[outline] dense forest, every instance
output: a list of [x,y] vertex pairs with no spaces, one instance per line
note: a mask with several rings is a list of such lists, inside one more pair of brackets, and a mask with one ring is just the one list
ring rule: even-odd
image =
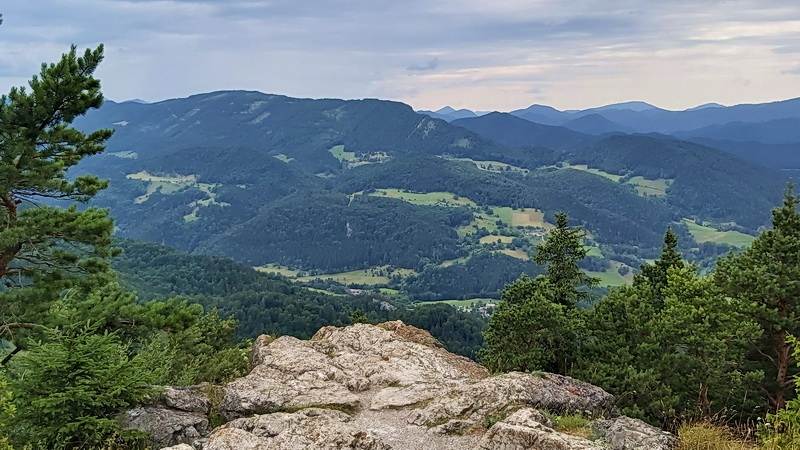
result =
[[[684,211],[670,206],[682,172],[640,172],[674,179],[664,196],[641,195],[632,187],[599,174],[554,165],[526,172],[518,169],[480,170],[473,162],[406,154],[432,152],[444,146],[456,156],[486,155],[503,147],[441,121],[420,120],[408,107],[390,102],[324,100],[310,110],[283,97],[272,97],[288,114],[267,140],[298,158],[306,152],[340,142],[362,154],[378,149],[394,153],[393,161],[347,167],[332,155],[311,166],[255,157],[252,169],[154,176],[134,171],[116,186],[85,169],[68,172],[76,163],[103,152],[114,131],[98,127],[84,132],[71,126],[74,119],[101,106],[104,99],[94,72],[104,57],[102,46],[79,55],[75,47],[57,63],[44,65],[27,89],[14,89],[0,99],[0,396],[0,449],[146,448],[146,435],[120,427],[117,418],[126,409],[149,402],[163,385],[223,384],[248,372],[251,339],[262,333],[307,337],[323,326],[399,319],[432,332],[449,350],[477,359],[495,373],[549,371],[575,376],[609,390],[625,413],[676,431],[684,423],[710,420],[746,427],[761,419],[756,438],[773,449],[800,446],[800,405],[796,393],[800,299],[800,202],[790,184],[766,226],[747,249],[714,259],[726,246],[681,244],[692,237],[680,213],[705,212],[721,220],[736,215],[745,230],[769,220],[757,217],[778,178],[764,184],[751,199],[735,196],[738,206],[706,206],[731,179],[702,191]],[[90,202],[105,191],[110,205],[126,199],[159,219],[153,228],[132,216],[122,225],[155,241],[179,242],[182,248],[209,252],[235,248],[238,258],[252,265],[271,261],[329,269],[361,268],[383,263],[415,268],[414,274],[390,283],[428,300],[448,295],[467,297],[504,287],[488,321],[480,309],[460,310],[446,304],[416,304],[399,295],[385,297],[376,290],[353,292],[322,278],[305,286],[220,256],[189,254],[159,244],[115,238],[113,212]],[[605,267],[605,258],[590,255],[590,240],[616,256],[646,259],[631,283],[598,296],[598,281],[582,269]],[[469,234],[462,231],[480,215],[504,206],[540,208],[550,225],[524,229],[543,233],[534,241],[498,218]],[[377,187],[411,190],[416,186],[472,199],[459,205],[419,205],[399,199],[370,196]],[[728,169],[723,155],[708,152],[730,176],[747,176],[754,185],[774,174],[751,165]],[[210,135],[200,133],[192,151],[162,146],[163,155],[222,157],[218,151],[196,146]],[[639,173],[623,159],[610,158],[601,164],[625,177]],[[269,200],[258,207],[241,192],[256,183]],[[300,119],[322,115],[330,119],[323,132]],[[673,154],[706,152],[704,148],[676,144]],[[379,117],[387,109],[402,123],[394,129]],[[531,162],[537,153],[531,148],[508,153]],[[308,168],[333,170],[340,176],[310,176]],[[710,262],[702,272],[680,252],[686,249],[696,261]],[[521,252],[524,258],[498,253],[501,243]],[[202,238],[199,230],[236,230]],[[345,120],[359,111],[368,113],[370,120]],[[298,128],[310,135],[306,141],[295,140]],[[755,208],[751,215],[739,216],[736,208]],[[50,202],[53,198],[74,202],[67,207]],[[626,235],[611,227],[611,220],[626,228]],[[95,167],[102,175],[120,166]],[[257,253],[243,243],[262,243]],[[404,135],[404,145],[386,144]],[[142,120],[153,120],[139,106]],[[231,102],[216,105],[225,113]]]

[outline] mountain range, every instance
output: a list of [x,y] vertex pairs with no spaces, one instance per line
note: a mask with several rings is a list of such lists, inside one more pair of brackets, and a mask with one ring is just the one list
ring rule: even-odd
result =
[[[533,105],[527,108],[512,111],[508,114],[542,125],[557,126],[586,134],[599,136],[614,133],[657,133],[716,147],[771,167],[783,169],[800,169],[799,158],[794,154],[800,151],[800,98],[770,103],[726,106],[715,103],[709,103],[682,111],[669,111],[644,102],[627,102],[580,110],[561,111],[545,105]],[[481,116],[467,109],[457,110],[447,107],[436,112],[434,117],[452,122]]]
[[[523,272],[534,275],[542,270],[529,259],[534,247],[552,226],[554,212],[564,211],[589,233],[585,241],[590,257],[583,263],[586,270],[603,276],[608,284],[624,283],[630,271],[659,253],[663,233],[669,225],[680,235],[686,256],[702,264],[735,246],[745,245],[769,219],[769,210],[778,203],[789,174],[746,160],[731,151],[658,133],[632,134],[613,129],[621,122],[610,114],[660,114],[661,109],[638,103],[601,108],[582,116],[537,106],[526,111],[531,115],[569,115],[571,127],[534,123],[515,114],[493,113],[448,122],[417,113],[402,103],[378,100],[301,99],[246,91],[222,91],[149,104],[108,102],[75,123],[83,129],[115,128],[106,152],[83,161],[74,173],[94,173],[111,180],[111,187],[96,197],[96,204],[110,208],[120,236],[164,244],[186,252],[227,256],[246,264],[304,279],[331,278],[353,286],[378,285],[424,300],[489,296]],[[692,113],[720,110],[710,107]]]

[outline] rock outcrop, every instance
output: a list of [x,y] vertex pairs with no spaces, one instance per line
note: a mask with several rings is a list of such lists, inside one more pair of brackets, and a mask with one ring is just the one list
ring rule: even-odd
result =
[[[291,337],[272,338],[264,335],[255,340],[250,374],[218,389],[214,406],[203,388],[166,389],[158,405],[130,411],[128,425],[151,432],[161,446],[181,444],[172,450],[282,449],[325,448],[384,450],[389,449],[450,449],[519,450],[669,449],[677,445],[673,436],[640,421],[620,416],[614,407],[614,397],[597,387],[565,376],[546,373],[531,374],[513,373],[493,377],[479,364],[448,352],[428,333],[398,321],[375,325],[359,324],[342,328],[324,327],[307,342]],[[578,414],[593,420],[578,436],[557,429],[551,415]],[[210,412],[229,421],[207,433],[207,422],[190,423],[190,418],[203,419]],[[171,412],[175,419],[163,417]]]

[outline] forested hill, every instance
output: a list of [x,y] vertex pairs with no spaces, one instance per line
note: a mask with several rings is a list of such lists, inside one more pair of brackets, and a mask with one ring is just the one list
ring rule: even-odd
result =
[[704,218],[719,222],[735,222],[749,229],[755,229],[764,224],[764,212],[779,201],[781,189],[785,187],[787,178],[784,174],[749,161],[744,161],[730,154],[710,147],[684,141],[638,135],[610,136],[589,147],[571,152],[568,160],[574,164],[584,164],[609,173],[618,174],[628,177],[641,176],[647,179],[660,179],[671,180],[666,199],[669,205],[684,215],[692,215],[702,210]]
[[458,119],[452,123],[480,134],[499,143],[514,147],[528,147],[539,146],[563,151],[582,147],[596,142],[599,138],[563,127],[553,126],[534,123],[510,114],[494,112],[480,117]]
[[[585,242],[591,256],[583,266],[610,284],[626,283],[642,261],[658,256],[661,236],[669,225],[675,229],[689,258],[704,264],[735,247],[747,245],[758,228],[768,222],[770,209],[784,191],[786,176],[717,150],[663,136],[614,135],[601,138],[559,127],[544,127],[510,115],[494,114],[464,121],[480,133],[417,113],[403,103],[375,100],[300,99],[241,90],[203,94],[151,104],[109,102],[77,121],[81,129],[113,128],[115,132],[105,153],[87,158],[71,174],[92,173],[111,180],[111,186],[94,198],[94,204],[111,208],[119,236],[164,244],[189,253],[223,255],[300,279],[310,277],[331,278],[352,286],[378,286],[426,300],[473,296],[496,297],[504,273],[538,273],[541,269],[529,260],[534,247],[552,226],[554,212],[563,211],[589,232]],[[482,275],[487,260],[500,265],[491,275]],[[464,283],[446,282],[442,273],[456,274]],[[484,280],[482,289],[465,280]]]

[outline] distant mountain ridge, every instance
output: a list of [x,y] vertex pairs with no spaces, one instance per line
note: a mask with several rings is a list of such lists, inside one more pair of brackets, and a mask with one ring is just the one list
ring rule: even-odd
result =
[[[580,110],[561,111],[550,106],[534,104],[527,108],[510,111],[511,114],[533,122],[548,125],[560,125],[591,114],[598,114],[610,121],[636,132],[652,132],[671,133],[733,122],[750,122],[757,123],[789,118],[800,118],[800,98],[759,104],[742,104],[726,106],[716,103],[708,103],[681,111],[665,110],[645,102],[637,101],[618,103]],[[464,117],[471,117],[471,110],[463,109],[458,112]]]
[[[746,162],[731,154],[666,135],[590,134],[559,126],[537,124],[505,112],[445,121],[414,112],[407,104],[380,100],[301,99],[249,91],[220,91],[150,104],[108,102],[75,122],[82,129],[114,128],[107,151],[82,162],[73,174],[92,173],[111,180],[111,186],[96,197],[95,205],[111,208],[120,236],[165,244],[191,253],[225,255],[252,266],[275,264],[299,272],[383,280],[383,285],[423,300],[494,296],[509,272],[536,274],[541,269],[530,260],[531,249],[551,225],[555,211],[564,211],[591,233],[592,256],[586,270],[609,271],[619,280],[620,263],[632,267],[659,254],[664,229],[672,225],[695,258],[713,257],[728,247],[700,246],[682,221],[686,218],[751,234],[766,222],[784,187],[785,174]],[[572,118],[572,124],[600,133],[619,124],[598,113]],[[561,112],[537,106],[527,112],[553,115]]]

